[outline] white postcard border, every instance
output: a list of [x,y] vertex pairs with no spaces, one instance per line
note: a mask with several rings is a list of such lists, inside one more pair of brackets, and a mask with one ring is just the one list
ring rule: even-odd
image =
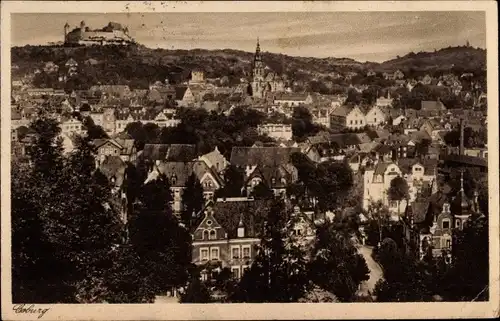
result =
[[498,143],[498,34],[496,2],[492,1],[425,1],[365,2],[357,1],[330,2],[326,1],[282,2],[193,2],[152,2],[148,1],[134,2],[87,2],[3,1],[1,5],[1,35],[2,43],[1,64],[2,68],[1,87],[2,92],[1,117],[1,197],[2,213],[1,217],[2,319],[11,320],[36,320],[39,315],[17,314],[13,311],[11,291],[10,248],[11,233],[10,228],[10,48],[10,26],[12,13],[31,12],[76,12],[80,13],[107,12],[252,12],[317,11],[486,11],[487,29],[488,130],[488,139],[490,146],[488,154],[490,205],[490,302],[442,303],[381,303],[247,304],[117,304],[71,305],[67,304],[36,305],[37,308],[50,308],[41,319],[50,320],[127,320],[146,319],[150,320],[213,319],[223,320],[232,319],[341,319],[406,318],[410,319],[437,318],[481,318],[497,316],[499,312],[499,208]]

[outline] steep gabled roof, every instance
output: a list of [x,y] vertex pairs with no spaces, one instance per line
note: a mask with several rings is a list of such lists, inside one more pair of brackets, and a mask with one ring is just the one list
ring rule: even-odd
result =
[[442,111],[446,110],[446,108],[441,101],[421,101],[421,110],[424,111]]
[[232,202],[217,202],[213,205],[214,217],[220,225],[224,228],[228,235],[228,238],[232,239],[237,237],[237,231],[240,220],[241,217],[245,228],[245,237],[259,237],[264,226],[264,223],[268,215],[268,209],[270,205],[270,201],[264,200],[256,200],[252,201]]
[[186,86],[176,86],[175,89],[175,99],[178,100],[182,100],[184,96],[186,91],[189,88]]
[[222,182],[219,176],[212,169],[208,167],[206,163],[202,161],[179,162],[175,162],[161,161],[159,165],[154,165],[154,169],[152,173],[148,176],[148,181],[153,180],[157,174],[164,174],[169,180],[171,185],[175,187],[185,187],[188,180],[190,176],[194,173],[200,182],[206,173],[210,173],[214,178],[217,182],[217,184],[222,185]]
[[307,93],[293,93],[284,92],[276,94],[274,100],[294,101],[304,101],[307,99],[308,95]]
[[354,107],[349,105],[342,105],[335,109],[335,110],[330,114],[335,116],[346,117],[354,108]]
[[290,155],[296,152],[300,152],[300,148],[288,147],[233,147],[231,152],[230,163],[237,166],[256,165],[261,165],[272,166],[290,163]]
[[173,161],[183,161],[185,162],[193,160],[196,156],[196,146],[188,144],[145,144],[144,148],[141,154],[141,157],[152,161],[160,160]]
[[385,171],[386,171],[388,166],[394,163],[390,162],[379,162],[375,165],[374,174],[375,175],[384,175]]
[[[262,178],[266,186],[270,188],[286,188],[289,183],[293,182],[294,174],[293,172],[297,172],[296,168],[291,164],[286,165],[272,166],[258,166],[247,179],[246,183],[254,177],[258,177]],[[283,178],[286,182],[281,182]]]
[[415,224],[419,224],[426,223],[428,220],[428,215],[430,207],[430,202],[427,200],[419,200],[421,201],[417,201],[413,202],[409,208],[409,216],[414,218],[413,219]]
[[125,171],[127,166],[123,160],[118,156],[106,156],[106,157],[99,167],[99,170],[110,180],[115,179],[114,186],[122,186],[125,176]]
[[95,139],[94,141],[93,139],[93,143],[95,147],[95,148],[99,148],[105,144],[109,142],[119,148],[122,149],[123,147],[117,140],[113,139]]

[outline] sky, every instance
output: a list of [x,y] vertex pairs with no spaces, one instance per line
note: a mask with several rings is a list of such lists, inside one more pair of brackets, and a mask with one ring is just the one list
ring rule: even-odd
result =
[[20,46],[28,44],[36,45],[63,40],[63,27],[66,22],[74,29],[83,19],[90,28],[101,28],[111,21],[120,23],[128,27],[130,35],[138,42],[150,48],[183,49],[235,49],[253,52],[259,36],[262,51],[266,51],[296,56],[350,58],[360,61],[382,62],[411,52],[430,51],[450,46],[464,45],[468,39],[472,46],[486,48],[486,20],[484,12],[459,11],[449,12],[339,12],[227,13],[111,13],[107,14],[83,13],[24,13],[12,14],[11,46]]

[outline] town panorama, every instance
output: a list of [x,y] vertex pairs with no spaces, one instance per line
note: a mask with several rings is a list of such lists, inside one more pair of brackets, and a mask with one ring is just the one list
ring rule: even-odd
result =
[[83,20],[76,26],[60,25],[61,41],[47,45],[13,47],[11,51],[12,287],[13,303],[126,303],[365,302],[488,301],[488,227],[486,51],[465,43],[428,52],[411,52],[382,63],[360,62],[346,58],[307,58],[270,53],[258,38],[253,53],[236,50],[178,50],[150,49],[132,38],[127,27],[115,22],[102,26],[89,26]]

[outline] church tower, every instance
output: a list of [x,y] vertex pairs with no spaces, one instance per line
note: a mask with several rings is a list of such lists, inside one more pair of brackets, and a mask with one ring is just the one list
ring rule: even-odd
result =
[[452,213],[454,217],[455,223],[455,228],[463,229],[464,225],[470,217],[474,209],[470,201],[467,197],[464,190],[463,177],[463,171],[461,171],[460,186],[460,190],[453,200],[453,206]]
[[264,77],[265,67],[261,55],[259,39],[257,39],[256,51],[254,57],[252,73],[252,96],[262,98],[265,85],[264,82]]

